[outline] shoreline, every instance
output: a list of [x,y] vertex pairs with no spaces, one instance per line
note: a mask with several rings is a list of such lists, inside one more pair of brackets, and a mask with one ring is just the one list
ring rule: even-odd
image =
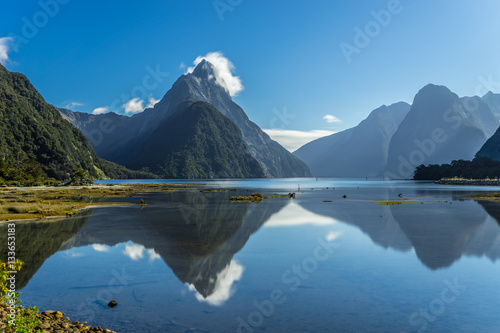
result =
[[471,186],[500,186],[500,180],[496,179],[446,179],[442,179],[440,180],[435,182],[436,184],[445,185],[450,185]]
[[[58,332],[58,331],[65,332],[84,332],[107,333],[116,333],[115,331],[97,326],[87,325],[87,322],[71,321],[69,317],[65,317],[62,311],[45,310],[38,313],[36,316],[38,320],[38,325],[33,329],[39,330],[43,333]],[[2,305],[0,305],[0,330],[5,330],[6,328],[5,323],[8,318],[8,310]],[[21,306],[17,312],[16,317],[20,317],[20,309],[27,311],[29,310]],[[26,313],[23,317],[27,317]]]
[[[0,224],[7,222],[17,222],[70,217],[83,210],[89,208],[130,205],[142,205],[147,204],[139,197],[134,197],[143,194],[157,192],[170,192],[194,188],[194,184],[126,184],[74,186],[69,187],[61,186],[19,187],[0,187]],[[99,200],[110,197],[121,198],[134,198],[133,202],[112,201],[108,202],[99,202]]]

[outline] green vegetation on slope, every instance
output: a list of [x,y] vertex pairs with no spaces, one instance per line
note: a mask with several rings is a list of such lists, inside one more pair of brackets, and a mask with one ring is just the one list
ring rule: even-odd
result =
[[203,102],[196,102],[189,105],[183,110],[174,115],[160,126],[151,136],[138,155],[136,164],[128,166],[139,169],[147,167],[152,172],[162,177],[169,178],[195,179],[230,178],[254,178],[265,177],[264,173],[256,159],[251,156],[246,145],[243,140],[240,129],[230,120],[215,109],[211,104]]
[[[28,160],[35,161],[43,166],[43,171],[47,176],[60,180],[68,179],[73,169],[81,169],[88,173],[91,178],[119,177],[124,178],[152,178],[151,174],[131,171],[117,165],[98,158],[87,139],[78,129],[62,118],[58,110],[47,103],[23,74],[9,72],[0,64],[0,159],[6,163],[3,167],[12,169],[24,161]],[[25,176],[13,175],[3,180],[14,180]]]

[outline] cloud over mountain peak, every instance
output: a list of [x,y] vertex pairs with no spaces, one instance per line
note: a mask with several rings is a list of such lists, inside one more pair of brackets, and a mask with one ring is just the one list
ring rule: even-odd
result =
[[227,90],[229,94],[233,97],[238,95],[244,88],[240,78],[232,74],[235,68],[234,64],[220,52],[210,52],[203,56],[198,56],[193,63],[194,66],[188,68],[186,74],[192,73],[198,64],[205,60],[213,65],[213,73],[214,73],[216,82]]

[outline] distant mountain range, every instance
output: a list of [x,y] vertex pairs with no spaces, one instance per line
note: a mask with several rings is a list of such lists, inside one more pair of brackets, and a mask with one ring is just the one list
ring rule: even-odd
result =
[[[163,177],[181,178],[185,177],[192,178],[306,177],[311,175],[308,167],[267,135],[254,123],[250,121],[244,111],[233,101],[226,87],[215,79],[214,66],[203,59],[192,72],[179,77],[172,87],[154,107],[131,117],[122,116],[114,113],[95,115],[60,109],[61,114],[87,136],[99,156],[131,168],[142,168],[154,172]],[[196,110],[191,109],[190,105],[196,102],[204,102],[208,104],[197,104]],[[189,131],[183,131],[181,124],[191,127]],[[191,121],[183,114],[187,112],[192,116]],[[204,110],[204,115],[198,115],[196,111]],[[236,133],[233,123],[241,134]],[[210,132],[202,133],[208,128]],[[219,115],[212,111],[217,110]],[[172,154],[180,158],[174,158]]]
[[387,106],[383,106],[371,112],[369,116],[357,126],[335,134],[312,141],[294,152],[294,155],[306,162],[309,166],[314,176],[321,177],[380,177],[383,173],[386,166],[390,141],[402,121],[410,109],[410,105],[403,102]]
[[[335,177],[381,177],[393,179],[411,179],[416,167],[420,165],[447,163],[461,159],[472,159],[488,138],[492,136],[500,125],[500,95],[489,93],[482,97],[466,97],[460,98],[446,87],[429,84],[417,93],[411,106],[402,102],[376,109],[356,127],[307,143],[293,154],[302,159],[310,168],[314,176]],[[497,143],[492,143],[492,147],[498,147]],[[497,138],[500,144],[500,132]]]

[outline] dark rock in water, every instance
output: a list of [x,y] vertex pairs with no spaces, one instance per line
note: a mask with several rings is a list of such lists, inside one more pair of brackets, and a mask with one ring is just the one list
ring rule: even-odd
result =
[[346,198],[348,197],[345,195],[343,195],[344,200]]
[[114,300],[113,300],[109,302],[108,305],[109,307],[113,308],[117,306],[119,304]]

